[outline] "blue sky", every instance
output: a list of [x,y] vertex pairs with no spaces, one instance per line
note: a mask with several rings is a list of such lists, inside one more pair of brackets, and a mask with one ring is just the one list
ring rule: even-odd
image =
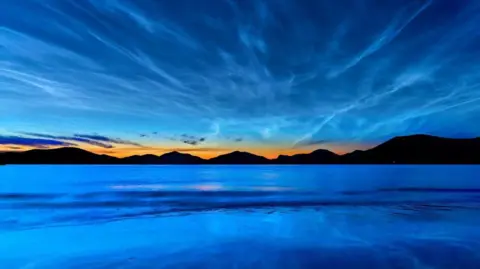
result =
[[143,152],[176,149],[195,152],[209,151],[218,152],[236,149],[268,148],[269,152],[298,151],[321,147],[342,151],[370,146],[396,135],[423,133],[452,137],[471,137],[480,135],[480,30],[480,2],[463,0],[368,1],[348,0],[329,1],[285,0],[183,0],[167,1],[145,0],[5,0],[0,2],[0,145],[12,150],[25,147],[51,147],[64,143],[96,150],[134,150],[136,146]]

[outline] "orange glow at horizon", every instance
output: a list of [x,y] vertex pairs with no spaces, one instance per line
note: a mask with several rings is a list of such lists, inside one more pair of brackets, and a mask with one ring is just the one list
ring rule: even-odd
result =
[[[323,147],[288,148],[284,147],[246,146],[248,147],[232,147],[204,148],[200,147],[182,148],[175,148],[155,146],[145,147],[119,147],[108,149],[91,146],[83,146],[79,148],[98,154],[104,154],[121,158],[134,155],[143,155],[147,154],[160,155],[173,151],[194,155],[205,159],[209,159],[220,155],[229,153],[233,151],[245,151],[271,159],[276,158],[280,155],[289,155],[309,153],[317,149],[322,148],[329,150],[338,154],[344,154],[359,149],[363,150],[372,147],[372,145],[354,144],[337,144],[335,145],[326,145]],[[35,147],[20,146],[4,145],[0,145],[0,152],[10,152],[23,151],[35,149]]]

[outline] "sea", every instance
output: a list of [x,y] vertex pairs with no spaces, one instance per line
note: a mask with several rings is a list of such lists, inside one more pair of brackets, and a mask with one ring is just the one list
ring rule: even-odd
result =
[[9,165],[0,167],[0,268],[44,269],[163,268],[189,268],[204,269],[231,268],[276,269],[289,268],[432,269],[480,269],[480,166],[416,165],[280,165],[238,165],[156,166],[46,165],[24,166]]

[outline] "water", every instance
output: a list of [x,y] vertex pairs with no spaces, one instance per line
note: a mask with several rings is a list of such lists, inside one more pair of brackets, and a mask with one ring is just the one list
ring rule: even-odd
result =
[[0,268],[130,268],[370,268],[446,268],[480,268],[480,166],[4,166],[0,167]]

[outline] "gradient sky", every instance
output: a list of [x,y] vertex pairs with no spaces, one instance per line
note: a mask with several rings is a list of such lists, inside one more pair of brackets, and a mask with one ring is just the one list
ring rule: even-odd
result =
[[76,146],[97,152],[120,156],[178,150],[208,157],[234,150],[247,150],[270,157],[322,148],[343,152],[371,147],[393,136],[420,133],[451,137],[472,137],[480,135],[480,1],[460,0],[363,1],[359,0],[174,0],[1,0],[0,5],[0,150]]

